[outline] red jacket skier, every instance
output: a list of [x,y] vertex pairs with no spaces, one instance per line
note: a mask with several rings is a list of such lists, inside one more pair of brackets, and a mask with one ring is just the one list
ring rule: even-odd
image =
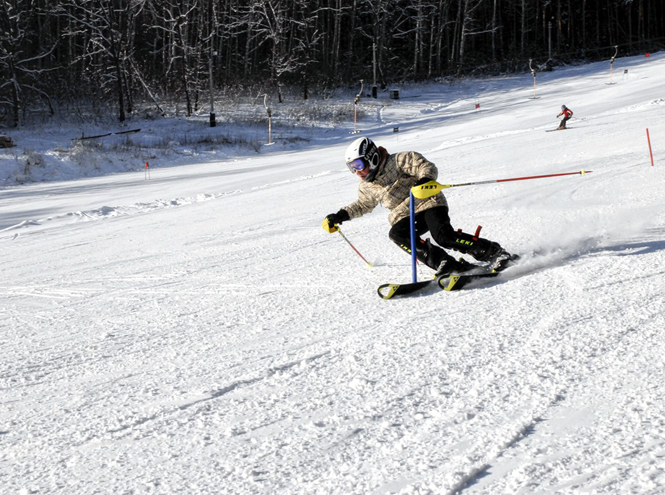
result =
[[563,115],[564,117],[561,122],[558,128],[559,129],[566,129],[566,123],[573,115],[573,111],[568,108],[564,105],[562,105],[561,108],[561,113],[557,114],[557,118]]

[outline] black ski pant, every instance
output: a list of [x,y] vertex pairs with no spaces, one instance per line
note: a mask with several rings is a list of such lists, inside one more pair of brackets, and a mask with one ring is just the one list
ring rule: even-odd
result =
[[[499,245],[486,239],[478,238],[460,231],[455,231],[450,222],[448,206],[437,206],[415,214],[416,248],[416,256],[418,260],[431,268],[436,270],[443,261],[455,260],[444,249],[451,249],[470,255],[480,261],[487,261],[496,251],[502,249]],[[405,251],[411,254],[410,218],[406,217],[394,224],[389,232],[389,238]],[[428,232],[436,244],[420,237]]]

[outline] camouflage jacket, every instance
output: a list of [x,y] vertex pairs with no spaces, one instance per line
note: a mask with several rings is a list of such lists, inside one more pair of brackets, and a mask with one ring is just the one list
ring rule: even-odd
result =
[[[348,212],[351,219],[357,218],[372,211],[379,203],[390,211],[388,220],[391,226],[400,220],[409,216],[409,192],[418,180],[427,177],[435,180],[438,175],[437,167],[419,153],[411,151],[387,155],[384,162],[375,178],[372,182],[361,181],[358,188],[358,199],[350,205],[342,208]],[[432,197],[422,200],[416,200],[416,212],[420,212],[436,206],[448,206],[444,194],[440,193]]]

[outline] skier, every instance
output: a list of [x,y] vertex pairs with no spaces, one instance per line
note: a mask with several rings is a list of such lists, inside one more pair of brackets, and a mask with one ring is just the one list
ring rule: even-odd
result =
[[559,129],[566,129],[566,123],[573,115],[573,111],[567,108],[566,105],[562,105],[561,108],[561,113],[557,114],[557,118],[563,115],[564,117],[561,122],[558,128]]
[[[438,171],[436,166],[419,153],[413,151],[389,154],[385,148],[376,146],[372,140],[365,136],[355,140],[348,148],[345,155],[347,167],[361,179],[358,189],[358,200],[325,217],[322,227],[329,232],[337,232],[337,225],[370,212],[379,204],[391,211],[388,218],[390,225],[389,238],[405,251],[411,254],[409,190],[414,186],[424,184],[437,178]],[[504,269],[514,258],[497,243],[459,231],[455,231],[450,222],[447,200],[441,192],[431,197],[417,202],[415,214],[416,246],[416,256],[418,260],[434,270],[437,277],[469,271],[480,266],[462,259],[456,260],[442,248],[452,249],[471,256],[479,261],[487,263],[489,268],[498,271]],[[437,244],[419,237],[428,232]]]

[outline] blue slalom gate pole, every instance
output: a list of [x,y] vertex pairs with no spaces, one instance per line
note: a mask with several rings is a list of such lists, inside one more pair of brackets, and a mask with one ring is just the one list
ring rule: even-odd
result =
[[412,273],[413,271],[412,279],[413,283],[417,283],[417,272],[416,267],[417,263],[416,252],[416,244],[415,221],[415,199],[412,192],[410,192],[410,233],[411,243],[412,265]]

